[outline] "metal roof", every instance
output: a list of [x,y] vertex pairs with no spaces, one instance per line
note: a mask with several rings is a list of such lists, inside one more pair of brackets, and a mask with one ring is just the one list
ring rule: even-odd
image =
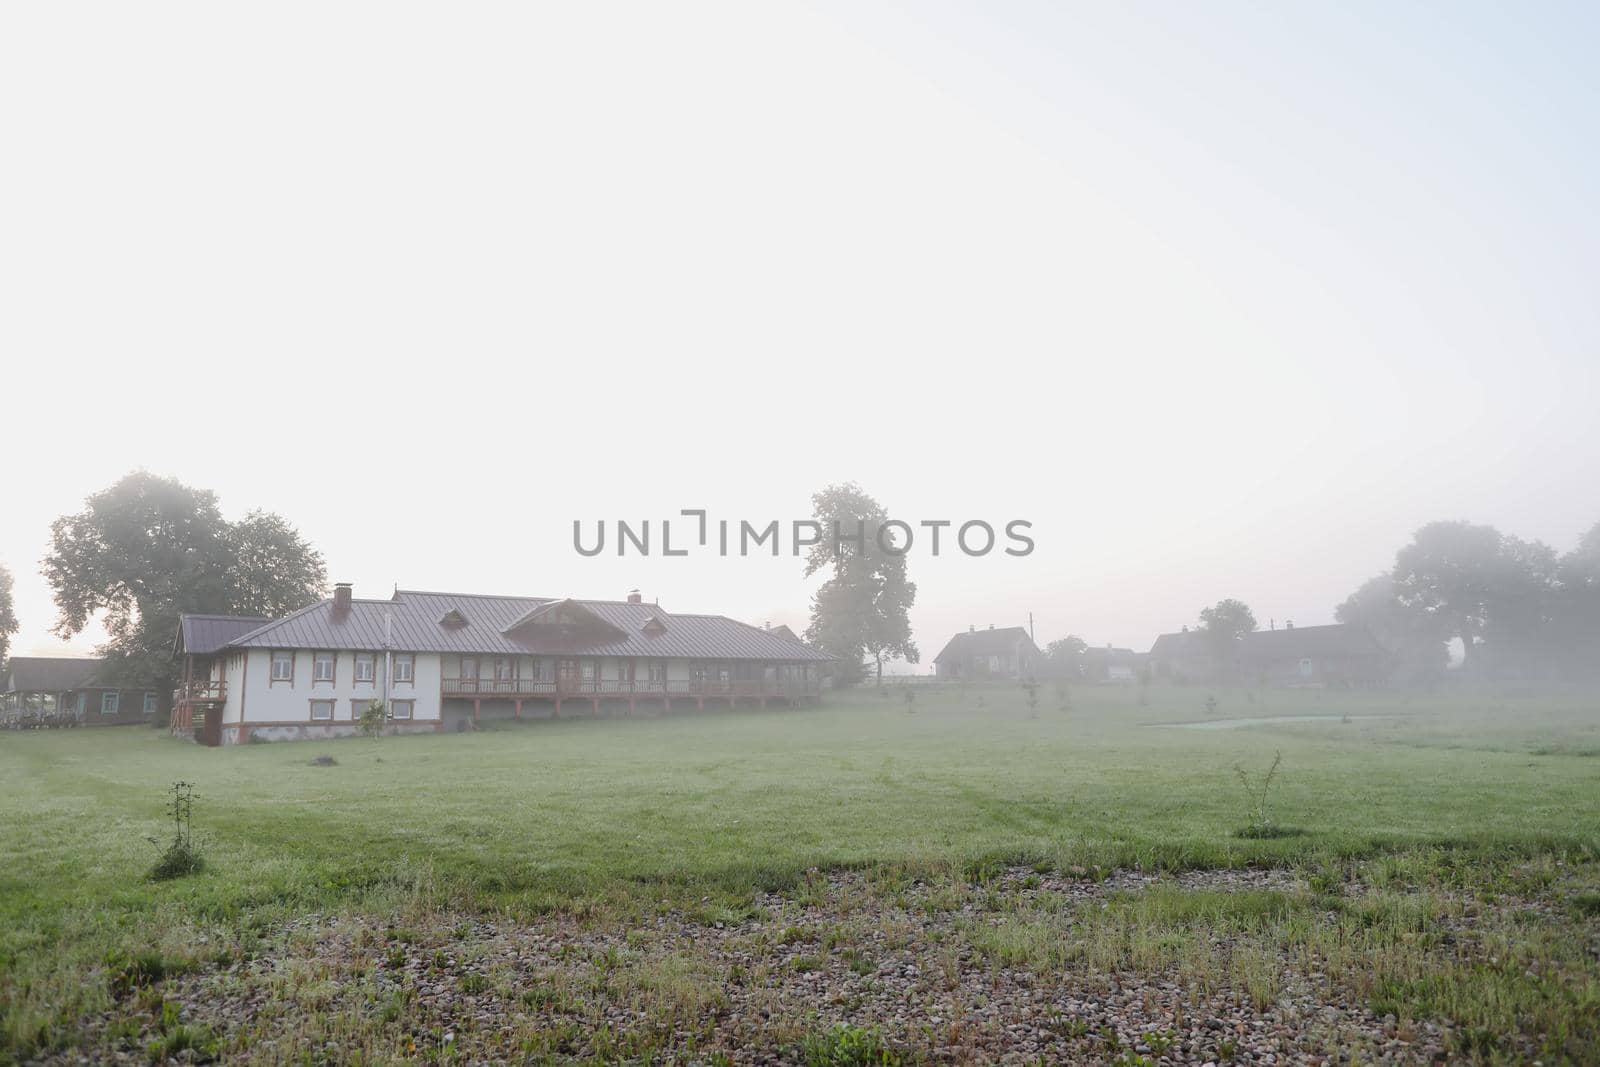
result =
[[1258,664],[1310,657],[1337,658],[1383,656],[1383,649],[1364,627],[1352,624],[1331,624],[1315,626],[1297,627],[1292,626],[1264,631],[1258,630],[1244,635],[1240,654],[1245,661]]
[[237,638],[261,627],[272,620],[262,616],[240,616],[197,614],[185,614],[180,617],[178,652],[199,655],[211,654],[227,646]]
[[[594,600],[406,591],[386,600],[353,599],[343,613],[336,612],[334,600],[327,600],[233,638],[230,647],[301,649],[342,649],[504,655],[569,655],[807,662],[822,662],[832,658],[794,639],[722,616],[669,613],[657,604]],[[586,627],[536,626],[528,616],[565,602],[591,623]],[[467,624],[448,626],[440,622],[452,611],[459,612]],[[646,623],[654,617],[661,625],[647,630]]]
[[5,692],[53,692],[95,687],[97,676],[104,662],[96,658],[42,657],[10,657],[7,663]]

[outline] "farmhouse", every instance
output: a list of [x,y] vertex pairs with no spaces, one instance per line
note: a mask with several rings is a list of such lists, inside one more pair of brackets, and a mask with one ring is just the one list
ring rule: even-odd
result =
[[1313,688],[1375,685],[1385,680],[1388,668],[1388,657],[1384,650],[1364,627],[1348,624],[1295,627],[1292,623],[1281,629],[1258,630],[1244,636],[1239,655],[1246,679],[1260,684]]
[[3,687],[0,691],[0,717],[7,725],[26,726],[121,725],[153,722],[163,707],[159,691],[127,687],[110,677],[104,660],[95,658],[11,657],[7,662]]
[[388,600],[355,599],[349,584],[339,584],[333,598],[271,622],[212,616],[185,616],[176,639],[183,681],[174,700],[173,729],[210,744],[344,735],[358,732],[362,713],[378,701],[386,710],[391,732],[461,729],[481,719],[563,714],[575,709],[598,714],[603,704],[635,711],[641,706],[668,710],[685,700],[702,709],[707,701],[797,704],[820,696],[821,667],[831,658],[791,637],[722,616],[672,613],[632,592],[624,601],[566,599],[397,591]]
[[1017,680],[1036,676],[1042,662],[1042,656],[1025,628],[1019,626],[996,629],[992,625],[981,631],[972,626],[968,632],[955,634],[934,659],[936,675],[939,680]]
[[1214,674],[1216,667],[1212,650],[1201,633],[1185,627],[1181,632],[1159,634],[1148,655],[1149,668],[1155,677],[1176,682],[1209,680]]

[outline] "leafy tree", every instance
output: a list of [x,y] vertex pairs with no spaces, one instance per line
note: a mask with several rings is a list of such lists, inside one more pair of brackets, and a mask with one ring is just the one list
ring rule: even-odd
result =
[[880,685],[884,659],[898,657],[917,664],[920,655],[911,638],[909,613],[917,588],[907,577],[904,541],[893,527],[884,528],[888,516],[880,504],[851,482],[828,487],[812,496],[813,518],[822,528],[822,538],[808,550],[805,572],[807,577],[820,571],[832,572],[813,598],[811,622],[806,631],[807,640],[851,665],[871,659]]
[[1491,572],[1484,642],[1490,669],[1500,676],[1545,677],[1560,669],[1555,617],[1560,559],[1550,546],[1504,535],[1498,559]]
[[1392,575],[1382,574],[1366,582],[1334,610],[1337,622],[1364,627],[1392,658],[1397,676],[1411,682],[1439,676],[1448,666],[1447,636],[1436,619],[1410,610],[1399,600]]
[[326,586],[326,570],[322,555],[303,539],[296,529],[278,515],[257,510],[227,528],[226,537],[230,577],[228,593],[231,611],[238,614],[279,617],[321,599]]
[[1088,647],[1086,642],[1075,634],[1050,642],[1045,649],[1047,659],[1057,677],[1080,678],[1083,672],[1083,657]]
[[1493,527],[1458,521],[1430,522],[1416,532],[1412,542],[1398,552],[1393,575],[1397,597],[1406,608],[1436,622],[1444,634],[1462,640],[1464,667],[1475,672],[1531,672],[1545,663],[1551,642],[1551,613],[1560,564],[1550,547],[1505,536]]
[[1466,666],[1478,666],[1479,641],[1487,625],[1494,569],[1500,553],[1501,534],[1492,527],[1459,521],[1443,521],[1428,524],[1415,533],[1412,543],[1399,550],[1393,572],[1396,595],[1407,609],[1438,622],[1443,632],[1462,641]]
[[[171,643],[180,613],[279,613],[308,605],[321,595],[325,580],[321,557],[278,517],[256,513],[235,526],[222,517],[214,494],[138,470],[88,498],[83,511],[57,519],[52,525],[52,547],[42,564],[60,615],[53,630],[65,638],[81,633],[95,614],[101,613],[110,639],[99,651],[131,685],[164,686],[172,681]],[[281,574],[265,572],[265,566],[282,566]],[[242,566],[234,552],[246,553]]]
[[1250,608],[1238,599],[1223,599],[1211,607],[1202,609],[1199,614],[1201,633],[1205,636],[1218,671],[1225,674],[1233,670],[1236,665],[1239,645],[1245,635],[1257,629],[1257,622]]
[[1600,523],[1596,523],[1580,540],[1575,548],[1560,560],[1558,571],[1559,590],[1555,610],[1559,648],[1569,674],[1590,680],[1600,674],[1600,657],[1593,651],[1600,648]]
[[3,670],[8,659],[11,636],[19,630],[19,622],[14,612],[13,590],[14,582],[12,574],[4,565],[0,565],[0,670]]

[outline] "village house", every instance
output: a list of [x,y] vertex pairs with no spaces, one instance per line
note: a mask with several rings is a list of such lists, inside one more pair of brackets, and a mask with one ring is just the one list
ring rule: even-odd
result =
[[942,681],[965,680],[1019,680],[1038,676],[1044,658],[1024,627],[1017,626],[997,629],[992,625],[981,631],[972,626],[968,632],[955,634],[934,659],[936,677]]
[[97,726],[147,724],[157,721],[165,706],[162,695],[158,690],[124,686],[109,676],[104,660],[96,658],[38,657],[11,657],[7,662],[0,697],[0,721],[12,726]]
[[1243,635],[1224,670],[1220,670],[1215,652],[1204,632],[1188,630],[1160,635],[1148,655],[1154,677],[1176,682],[1211,683],[1226,679],[1245,684],[1292,687],[1334,687],[1375,685],[1387,680],[1390,657],[1365,628],[1345,623],[1296,628],[1292,622],[1283,627],[1256,631]]
[[359,731],[362,713],[376,702],[386,711],[388,733],[460,729],[484,719],[600,712],[603,706],[632,711],[684,704],[703,710],[707,701],[797,704],[819,698],[822,668],[830,657],[785,634],[714,615],[672,613],[632,592],[624,601],[588,600],[398,591],[388,600],[355,599],[349,585],[340,583],[332,598],[275,621],[186,615],[175,638],[182,679],[175,700],[172,729],[210,744],[348,735]]
[[1296,627],[1291,622],[1282,629],[1259,630],[1245,635],[1240,647],[1240,660],[1245,680],[1255,684],[1305,688],[1358,687],[1380,684],[1387,678],[1390,657],[1365,627],[1349,624]]
[[1202,682],[1212,679],[1216,669],[1215,656],[1203,633],[1184,627],[1180,632],[1159,634],[1148,655],[1148,664],[1154,678],[1173,682]]

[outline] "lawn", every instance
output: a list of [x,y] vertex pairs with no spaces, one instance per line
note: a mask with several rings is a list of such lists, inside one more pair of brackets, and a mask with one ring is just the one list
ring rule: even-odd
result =
[[[665,717],[526,723],[466,734],[200,749],[139,728],[0,734],[0,1059],[63,1056],[75,1048],[159,1056],[193,1043],[207,1053],[274,1061],[293,1057],[261,1038],[272,1027],[180,1022],[165,990],[185,981],[191,1000],[243,982],[251,960],[292,958],[296,921],[404,923],[424,941],[436,935],[427,916],[526,923],[580,921],[623,937],[661,914],[723,930],[855,891],[851,872],[893,893],[949,891],[954,911],[985,885],[1009,886],[997,930],[955,927],[937,937],[964,945],[951,990],[967,965],[1102,973],[1209,974],[1218,990],[1267,1010],[1276,987],[1314,969],[1368,1010],[1437,1027],[1440,1048],[1485,1059],[1593,1060],[1600,975],[1596,860],[1600,853],[1600,704],[1593,696],[1523,693],[1414,695],[1040,687],[1033,709],[1021,689],[923,686],[833,697],[821,709],[710,711]],[[311,1013],[371,1059],[503,1058],[509,1045],[418,1041],[405,1011],[359,1010],[336,997]],[[549,1040],[549,1005],[529,1007],[526,975],[496,978],[518,1009],[510,1040],[525,1058],[649,1059],[688,1055],[678,1027],[626,1046]],[[168,787],[178,779],[195,784],[194,830],[206,860],[201,874],[161,883],[146,877],[171,830],[162,813]],[[959,1045],[861,1012],[861,1041],[885,1040],[907,1057],[960,1058]],[[679,933],[650,966],[682,969],[730,1017],[728,980]],[[1009,873],[1025,870],[1103,885],[1110,896],[1079,914]],[[1230,889],[1179,884],[1177,871],[1282,871],[1291,883]],[[782,1019],[798,1060],[834,1032],[825,1012]],[[1269,833],[1241,834],[1259,814],[1234,768],[1258,778],[1283,757],[1266,801]],[[1166,873],[1156,891],[1130,897],[1115,889],[1117,872]],[[1303,720],[1203,730],[1169,724],[1281,715]],[[691,1033],[688,1047],[712,1047],[746,1023]],[[295,1002],[295,989],[273,988],[261,1018]],[[1241,900],[1249,921],[1217,945]],[[1246,965],[1285,973],[1254,987]],[[1068,1025],[1059,1040],[1110,1041]],[[1379,931],[1352,947],[1344,931]],[[854,1026],[848,1003],[831,1021]],[[1166,930],[1154,948],[1138,934]]]

